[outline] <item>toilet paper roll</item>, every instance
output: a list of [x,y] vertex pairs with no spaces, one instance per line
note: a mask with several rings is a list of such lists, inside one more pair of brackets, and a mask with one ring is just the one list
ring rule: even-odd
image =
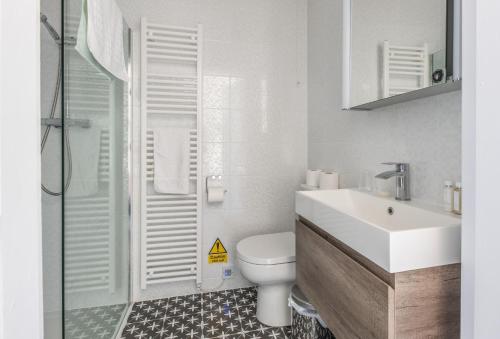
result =
[[327,190],[338,189],[339,187],[339,176],[337,172],[322,172],[319,177],[319,188],[322,190]]
[[308,170],[306,174],[306,185],[314,187],[318,187],[319,185],[319,179],[321,172],[321,170]]
[[223,187],[216,187],[214,188],[209,188],[208,190],[208,194],[207,199],[209,203],[212,203],[223,202],[224,200],[225,191]]

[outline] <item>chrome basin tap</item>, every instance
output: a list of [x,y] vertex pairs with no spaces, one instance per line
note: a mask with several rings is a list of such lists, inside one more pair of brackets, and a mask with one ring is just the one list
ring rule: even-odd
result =
[[395,165],[396,169],[393,171],[389,171],[383,172],[375,176],[376,178],[387,179],[394,177],[396,177],[396,194],[395,199],[405,201],[411,200],[410,191],[410,179],[409,164],[407,163],[388,162],[382,164],[389,165]]

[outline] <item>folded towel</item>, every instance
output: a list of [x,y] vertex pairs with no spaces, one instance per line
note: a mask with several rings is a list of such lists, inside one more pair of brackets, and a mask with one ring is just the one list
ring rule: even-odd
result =
[[124,81],[128,81],[128,74],[125,62],[125,54],[123,41],[124,37],[123,30],[123,17],[121,12],[114,0],[84,0],[82,4],[82,12],[78,32],[76,50],[86,59],[91,63],[100,65],[108,72],[119,79]]
[[72,175],[69,188],[67,194],[71,197],[91,196],[97,193],[99,189],[98,178],[98,170],[100,153],[101,133],[101,129],[94,126],[90,128],[74,128],[69,131],[69,136],[71,151],[72,171]]
[[189,194],[189,185],[190,131],[186,128],[159,128],[154,130],[154,190],[159,193],[176,194]]

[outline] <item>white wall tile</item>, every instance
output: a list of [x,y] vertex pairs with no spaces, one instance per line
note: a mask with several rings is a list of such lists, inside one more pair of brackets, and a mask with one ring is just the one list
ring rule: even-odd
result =
[[203,50],[203,71],[204,75],[231,75],[235,67],[233,46],[230,42],[220,41],[208,40],[204,41]]
[[231,182],[230,186],[231,192],[230,209],[252,209],[257,213],[271,206],[274,208],[286,208],[293,204],[294,200],[294,191],[298,188],[290,178],[277,176],[231,176]]
[[229,124],[230,126],[229,117],[229,110],[223,109],[219,109],[205,108],[203,112],[203,124],[204,128],[203,133],[203,142],[221,142],[229,140]]
[[201,22],[203,22],[204,34],[204,38],[207,40],[230,42],[233,35],[233,31],[236,19],[236,7],[232,4],[233,0],[212,0],[208,1],[201,1]]
[[234,176],[246,176],[250,175],[270,177],[279,176],[285,168],[286,164],[283,150],[286,145],[274,143],[262,143],[251,142],[247,143],[231,143],[231,157],[230,174]]
[[226,109],[230,107],[230,78],[222,76],[211,76],[207,75],[203,77],[204,81],[203,86],[203,108],[224,108]]
[[[200,22],[204,27],[203,70],[203,174],[223,174],[225,186],[228,190],[223,203],[209,204],[203,191],[203,288],[221,287],[221,265],[209,265],[205,254],[216,238],[220,238],[228,250],[230,261],[236,262],[236,243],[249,235],[294,230],[294,192],[303,179],[307,158],[307,144],[306,39],[306,0],[206,0],[190,1],[186,4],[171,0],[134,1],[119,0],[128,22],[139,22],[140,15],[167,24],[179,24],[183,22],[188,25]],[[186,283],[158,286],[136,293],[137,299],[150,299],[194,290],[194,286]],[[244,286],[249,283],[238,273],[233,279],[224,282],[223,288]]]
[[271,142],[279,139],[279,136],[282,129],[286,127],[286,123],[281,120],[281,116],[278,112],[265,109],[261,110],[257,108],[248,108],[244,109],[231,111],[230,127],[231,141],[236,142]]
[[247,43],[264,43],[288,38],[294,41],[294,32],[296,29],[296,9],[297,1],[277,0],[270,1],[266,0],[254,0],[250,1],[242,0],[235,0],[236,11],[235,15],[238,19],[233,31],[233,41],[237,40]]
[[140,30],[140,17],[147,17],[150,21],[165,22],[171,25],[188,26],[196,25],[200,20],[200,0],[151,0],[143,1],[117,0],[117,3],[121,9],[126,20],[130,27],[135,30]]
[[215,175],[224,174],[224,143],[203,143],[202,147],[203,167],[203,171],[205,176],[211,175]]

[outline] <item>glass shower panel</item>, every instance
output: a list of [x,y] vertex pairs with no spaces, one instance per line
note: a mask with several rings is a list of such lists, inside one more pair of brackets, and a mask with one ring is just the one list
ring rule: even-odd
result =
[[[65,0],[64,30],[66,43],[64,50],[64,145],[65,149],[64,172],[70,183],[64,197],[64,246],[63,257],[64,277],[63,281],[64,295],[64,316],[65,338],[113,338],[128,307],[129,295],[129,276],[128,141],[128,84],[116,78],[96,63],[81,56],[75,48],[82,7],[82,0]],[[129,38],[128,29],[123,35],[127,51]]]
[[41,0],[40,4],[41,18],[40,40],[41,44],[40,56],[41,66],[41,107],[41,132],[41,170],[43,190],[42,197],[43,285],[44,319],[44,338],[57,339],[62,339],[62,218],[62,200],[61,196],[62,184],[62,134],[61,129],[44,124],[45,119],[60,119],[62,110],[61,103],[61,93],[60,86],[61,50],[55,35],[51,35],[47,27],[51,27],[60,35],[62,24],[61,16],[62,1]]

